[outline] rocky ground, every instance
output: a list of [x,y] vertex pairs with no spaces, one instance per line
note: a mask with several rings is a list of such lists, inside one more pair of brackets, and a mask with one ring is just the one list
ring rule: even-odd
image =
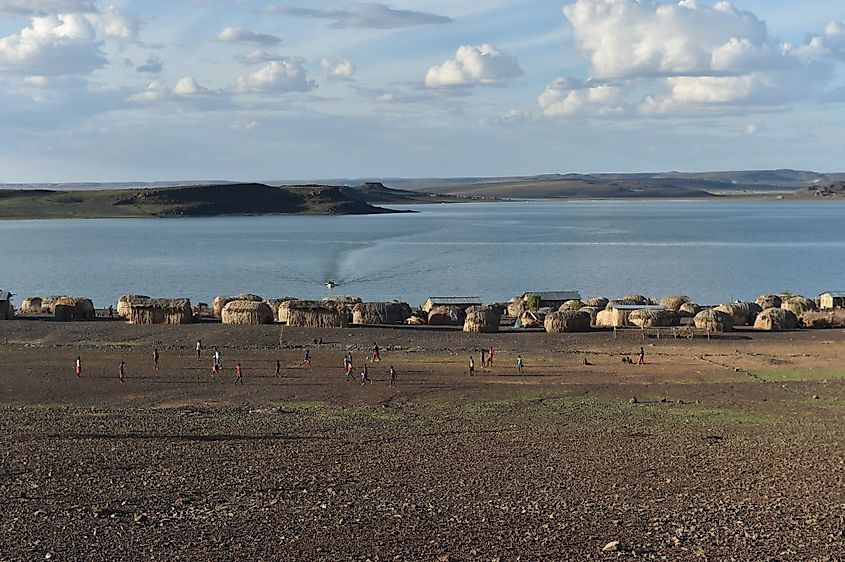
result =
[[[0,322],[0,560],[644,560],[845,561],[845,332],[836,331],[765,334],[744,332],[711,340],[646,337],[638,332],[553,336],[539,333],[480,336],[445,330],[359,329],[327,331],[209,325],[182,327],[139,327],[110,322],[65,325],[42,321]],[[370,365],[373,385],[346,382],[342,367],[343,353],[353,351],[357,373],[374,340],[383,348],[384,362]],[[212,380],[208,352],[198,361],[192,347],[199,338],[223,352],[224,376]],[[478,349],[491,345],[497,349],[495,367],[481,370]],[[620,360],[645,345],[647,366],[628,366]],[[233,364],[243,364],[245,385],[233,386]],[[470,353],[475,356],[479,374],[471,379],[465,370]],[[393,364],[399,373],[397,388],[389,387],[386,370]],[[315,362],[310,369],[298,365],[307,346]],[[154,370],[149,356],[154,347],[162,354],[160,370]],[[126,361],[127,383],[117,381],[117,362]],[[83,356],[83,378],[72,374],[76,355]],[[524,357],[527,371],[519,376],[514,366],[517,353]],[[274,377],[276,359],[282,361],[282,377]]]

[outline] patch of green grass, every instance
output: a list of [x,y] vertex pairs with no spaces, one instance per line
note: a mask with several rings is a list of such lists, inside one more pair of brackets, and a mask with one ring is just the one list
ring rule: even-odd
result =
[[845,380],[845,369],[821,369],[807,368],[803,369],[793,368],[772,368],[754,371],[754,375],[765,381],[774,382],[802,381],[837,380]]

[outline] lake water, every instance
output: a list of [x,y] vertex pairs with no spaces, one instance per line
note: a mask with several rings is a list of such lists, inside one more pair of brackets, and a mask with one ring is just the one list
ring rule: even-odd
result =
[[[106,306],[127,291],[161,297],[188,296],[195,302],[210,302],[215,295],[253,292],[269,298],[288,296],[317,299],[330,294],[347,294],[375,300],[398,298],[417,306],[431,295],[480,296],[484,301],[505,300],[528,291],[578,289],[584,296],[601,295],[612,297],[635,292],[657,297],[669,294],[688,294],[699,303],[718,303],[786,290],[815,296],[826,290],[845,290],[845,202],[627,201],[480,203],[420,206],[417,214],[327,217],[247,217],[187,219],[0,221],[0,287],[20,295],[72,294],[92,297],[98,306]],[[332,292],[323,286],[329,278],[339,284]]]

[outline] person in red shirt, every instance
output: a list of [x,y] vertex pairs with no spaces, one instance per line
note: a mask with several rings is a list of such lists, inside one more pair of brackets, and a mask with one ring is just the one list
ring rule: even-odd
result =
[[487,366],[489,367],[493,367],[494,348],[491,346],[488,351],[487,360]]
[[78,356],[76,359],[75,370],[77,378],[81,378],[82,368],[81,356]]
[[125,369],[125,365],[123,361],[121,361],[118,366],[119,376],[120,381],[123,383],[125,382],[125,376],[126,374]]
[[240,362],[239,361],[236,365],[236,378],[234,382],[237,385],[239,382],[242,386],[244,384],[242,378],[242,370]]
[[159,353],[158,353],[157,349],[154,349],[152,354],[152,358],[154,365],[154,370],[158,370]]

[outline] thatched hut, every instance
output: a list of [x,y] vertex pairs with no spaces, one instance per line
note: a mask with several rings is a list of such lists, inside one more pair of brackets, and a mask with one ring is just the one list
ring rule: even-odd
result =
[[23,300],[19,309],[21,313],[28,314],[41,314],[42,310],[42,301],[41,297],[33,296]]
[[549,314],[545,317],[544,323],[544,327],[547,333],[569,333],[586,332],[590,331],[591,325],[591,318],[588,313],[574,310],[562,311]]
[[693,301],[687,296],[668,296],[661,299],[659,304],[665,309],[669,311],[678,312],[680,311],[681,307],[685,304],[691,303]]
[[762,312],[757,318],[754,325],[755,329],[770,331],[785,331],[794,330],[799,327],[798,317],[790,310],[782,308],[771,308]]
[[658,310],[652,309],[640,309],[631,311],[628,317],[628,322],[638,327],[645,328],[668,327],[679,325],[680,315],[676,312],[662,309]]
[[761,295],[756,299],[756,303],[764,310],[771,308],[780,308],[782,305],[782,298],[778,295],[771,294],[773,295]]
[[130,324],[151,325],[183,325],[193,323],[194,318],[190,300],[186,298],[170,299],[137,298],[129,303],[129,313],[128,320]]
[[845,328],[845,309],[838,309],[834,310],[811,312],[806,312],[799,317],[799,322],[801,327],[812,329],[820,329]]
[[227,303],[223,308],[221,315],[221,320],[223,324],[234,325],[258,325],[273,324],[275,320],[275,315],[269,305],[263,302],[234,300]]
[[467,310],[467,314],[463,328],[463,332],[476,333],[498,333],[500,322],[502,316],[500,307],[486,306],[484,307],[471,307]]
[[692,318],[702,311],[702,307],[697,304],[693,303],[684,303],[679,309],[679,313],[681,317],[688,318]]
[[10,320],[14,318],[15,314],[15,310],[12,304],[11,300],[13,295],[7,291],[0,290],[0,320]]
[[363,300],[361,298],[352,296],[328,296],[323,299],[324,302],[345,305],[351,308],[352,307],[357,304],[363,303]]
[[231,302],[235,298],[228,296],[218,296],[213,299],[212,304],[212,310],[214,317],[220,319],[222,315],[222,310],[228,302]]
[[621,328],[628,327],[630,324],[628,320],[631,310],[628,310],[616,308],[608,308],[598,312],[596,316],[596,326],[604,328]]
[[462,326],[466,319],[466,310],[468,309],[461,306],[448,306],[444,305],[431,308],[429,312],[427,321],[429,325],[452,326]]
[[[466,309],[472,306],[482,306],[482,302],[480,298],[476,297],[431,297],[426,300],[421,309],[428,314],[434,309],[440,307],[454,307],[459,308],[465,313]],[[462,316],[461,323],[464,321]]]
[[77,297],[61,297],[56,300],[53,306],[54,314],[54,318],[58,321],[66,322],[73,321],[85,321],[94,320],[96,316],[95,309],[93,303],[90,299]]
[[597,308],[596,309],[600,310],[605,309],[610,301],[608,298],[602,297],[592,297],[584,301],[585,306]]
[[759,305],[753,302],[743,302],[741,301],[717,306],[716,310],[729,314],[734,320],[734,326],[753,326],[757,317],[763,310]]
[[596,326],[597,320],[597,315],[600,309],[593,307],[589,306],[585,306],[581,308],[580,307],[579,312],[583,312],[589,314],[591,318],[591,324]]
[[627,304],[635,305],[639,305],[652,306],[657,304],[655,301],[643,295],[637,294],[630,294],[616,300],[622,301]]
[[812,312],[818,310],[816,303],[811,299],[801,296],[792,296],[782,303],[781,308],[791,311],[796,317],[808,312]]
[[521,297],[516,297],[510,301],[507,306],[507,315],[513,318],[519,318],[526,309],[526,305],[525,300]]
[[571,311],[575,311],[579,310],[585,306],[583,302],[579,300],[570,300],[565,302],[559,307],[558,311],[560,312]]
[[55,306],[59,299],[66,298],[62,296],[47,296],[41,298],[42,305],[41,310],[41,314],[46,314],[53,315],[55,312]]
[[287,326],[314,328],[348,328],[350,320],[348,311],[345,306],[326,302],[300,301],[289,301],[280,306],[279,315],[281,319],[284,309],[284,315]]
[[128,319],[130,311],[130,304],[133,300],[140,299],[150,299],[151,297],[145,295],[125,294],[118,298],[116,312],[118,317],[124,319]]
[[696,328],[715,333],[732,331],[734,326],[734,318],[729,314],[716,309],[706,309],[701,311],[694,317],[693,321]]
[[402,324],[413,314],[408,303],[396,301],[390,302],[376,302],[358,303],[353,306],[352,311],[352,324],[369,325],[383,325]]

